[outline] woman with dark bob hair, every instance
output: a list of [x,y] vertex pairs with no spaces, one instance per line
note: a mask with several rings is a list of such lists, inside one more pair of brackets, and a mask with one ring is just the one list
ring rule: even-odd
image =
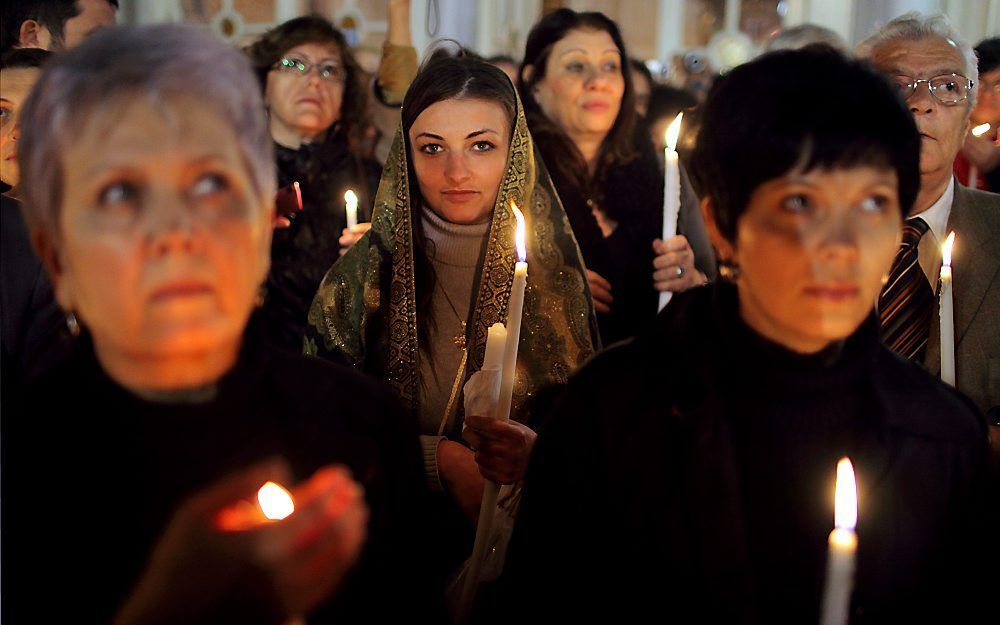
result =
[[834,524],[833,483],[839,458],[849,457],[857,474],[857,561],[850,623],[974,622],[987,600],[987,564],[994,567],[983,505],[988,447],[984,421],[968,399],[881,345],[873,307],[896,250],[902,220],[919,190],[919,137],[912,118],[888,82],[865,65],[827,49],[772,53],[736,69],[713,85],[692,165],[707,194],[702,204],[724,281],[678,295],[647,333],[602,353],[573,377],[537,440],[508,557],[505,603],[537,620],[630,622],[656,613],[671,621],[709,623],[818,623],[829,535]]
[[641,326],[651,321],[657,312],[658,291],[682,291],[714,278],[714,259],[698,208],[698,201],[683,172],[679,235],[662,242],[663,174],[650,140],[636,125],[632,78],[625,46],[616,23],[599,12],[578,12],[563,8],[544,16],[530,31],[520,72],[520,91],[528,123],[570,221],[584,259],[605,345],[634,334]]
[[[424,63],[403,99],[400,127],[378,190],[372,228],[327,272],[310,310],[306,352],[333,359],[345,358],[354,366],[390,384],[419,422],[426,478],[439,503],[438,533],[426,539],[436,550],[444,568],[452,568],[468,556],[486,478],[509,486],[522,479],[536,434],[527,422],[529,401],[544,387],[565,382],[569,374],[594,353],[598,342],[582,261],[559,201],[537,158],[514,87],[502,70],[462,50],[456,56],[439,49]],[[496,322],[505,323],[516,262],[512,202],[523,211],[526,223],[528,274],[510,423],[465,412],[464,384],[483,366],[488,330]]]
[[312,15],[292,19],[271,29],[246,49],[261,84],[268,116],[268,128],[274,141],[279,189],[298,181],[302,199],[302,211],[291,217],[289,226],[275,231],[272,247],[272,266],[266,286],[264,313],[276,342],[292,351],[301,351],[308,307],[323,275],[340,254],[339,240],[347,227],[345,194],[349,189],[358,195],[360,221],[369,220],[381,167],[363,154],[364,134],[369,127],[367,91],[362,71],[352,54],[342,33],[324,18]]
[[[158,623],[284,623],[302,615],[318,622],[392,621],[429,618],[430,576],[420,568],[418,517],[424,505],[418,442],[403,413],[379,385],[349,369],[274,349],[251,312],[268,268],[275,190],[272,145],[252,71],[245,56],[204,30],[174,25],[102,31],[46,65],[24,109],[20,151],[26,218],[36,247],[52,279],[57,300],[77,336],[71,358],[33,382],[3,421],[4,616],[17,623],[43,616],[49,622]],[[254,499],[267,480],[290,486],[295,508],[281,521],[268,521]],[[380,599],[392,587],[397,602]]]

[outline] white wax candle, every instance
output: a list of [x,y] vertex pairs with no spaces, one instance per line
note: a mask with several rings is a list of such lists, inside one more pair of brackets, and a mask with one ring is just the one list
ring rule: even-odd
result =
[[941,364],[941,380],[953,386],[956,379],[955,362],[953,286],[953,279],[951,263],[955,233],[951,232],[942,247],[942,265],[940,273],[940,342]]
[[853,467],[849,459],[843,458],[838,462],[835,501],[835,527],[828,538],[828,556],[825,585],[821,612],[820,625],[846,625],[849,621],[851,596],[853,589],[857,547],[858,543],[855,531],[857,520],[857,494],[855,477]]
[[969,175],[968,182],[968,188],[975,189],[978,185],[978,168],[974,165],[970,165]]
[[482,370],[496,369],[499,370],[503,363],[507,334],[505,326],[497,321],[489,328],[486,348]]
[[346,212],[347,228],[352,229],[357,226],[358,197],[352,190],[348,190],[345,194],[344,197],[346,205]]
[[[677,234],[677,225],[680,206],[680,186],[679,155],[676,148],[683,113],[679,113],[675,119],[668,127],[665,134],[666,146],[664,153],[664,192],[663,203],[662,240],[666,241]],[[659,294],[658,310],[662,310],[669,302],[673,293],[669,291],[664,291]]]
[[501,392],[497,415],[500,419],[508,419],[510,414],[515,376],[520,331],[527,277],[526,248],[526,225],[522,212],[511,201],[511,206],[517,222],[515,237],[517,252],[519,259],[515,266],[514,278],[508,305],[508,314],[506,326],[507,338],[505,349],[501,382]]

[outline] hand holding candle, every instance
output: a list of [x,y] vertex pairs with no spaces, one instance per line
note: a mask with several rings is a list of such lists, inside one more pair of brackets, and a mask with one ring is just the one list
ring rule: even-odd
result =
[[955,237],[955,233],[951,232],[942,247],[942,265],[940,273],[940,298],[939,302],[940,324],[941,379],[954,387],[956,378],[955,363],[954,318],[952,262],[952,254]]
[[[677,234],[677,225],[680,206],[680,181],[679,156],[676,147],[680,131],[683,113],[679,113],[672,123],[668,127],[665,134],[666,147],[664,151],[664,184],[662,241],[668,241]],[[665,291],[659,294],[658,310],[662,310],[669,302],[673,292]]]
[[856,481],[853,466],[850,460],[845,457],[838,462],[835,492],[835,529],[829,534],[826,580],[821,615],[820,625],[845,625],[849,622],[851,597],[853,589],[856,554],[858,542],[855,532],[858,514]]

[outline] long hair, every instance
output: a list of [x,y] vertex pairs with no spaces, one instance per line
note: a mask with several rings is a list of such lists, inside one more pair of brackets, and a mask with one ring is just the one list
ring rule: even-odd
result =
[[[584,189],[599,189],[609,169],[636,157],[632,140],[637,117],[634,107],[634,90],[628,66],[629,59],[623,39],[615,22],[600,12],[578,12],[564,8],[546,15],[533,27],[528,36],[524,57],[519,70],[519,91],[531,132],[540,148],[547,154],[546,167],[562,181],[569,181]],[[554,122],[545,115],[532,93],[533,88],[545,77],[547,63],[554,45],[573,30],[595,30],[607,32],[620,52],[622,73],[624,80],[624,93],[617,118],[600,146],[594,178],[590,176],[583,155],[567,135]],[[531,76],[525,77],[526,66],[532,66]],[[551,158],[554,146],[560,158]]]
[[274,66],[289,49],[304,44],[333,45],[337,49],[346,72],[344,90],[339,119],[335,124],[341,132],[345,134],[350,152],[356,156],[361,155],[365,131],[369,127],[367,93],[361,67],[351,52],[343,34],[324,18],[316,15],[308,15],[289,20],[267,31],[256,41],[245,49],[252,62],[263,91],[266,87],[268,74]]

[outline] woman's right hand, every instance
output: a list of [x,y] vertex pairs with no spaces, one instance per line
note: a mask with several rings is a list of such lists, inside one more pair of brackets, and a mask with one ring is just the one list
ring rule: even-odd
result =
[[485,485],[485,481],[476,462],[474,452],[460,443],[443,438],[438,445],[438,470],[445,488],[474,526],[478,524],[478,518]]
[[598,313],[610,313],[610,307],[613,302],[613,298],[611,292],[612,288],[610,283],[606,279],[596,272],[587,269],[586,274],[595,308]]
[[341,247],[339,256],[343,256],[350,248],[354,246],[361,237],[370,230],[372,224],[369,222],[364,222],[358,224],[352,228],[344,228],[341,236],[338,241]]
[[247,613],[270,611],[276,623],[307,612],[332,593],[355,563],[365,538],[368,514],[362,489],[343,467],[328,466],[321,469],[292,492],[297,509],[283,521],[264,521],[256,504],[256,492],[267,480],[288,483],[288,469],[273,460],[232,475],[194,495],[177,510],[153,551],[148,567],[116,618],[116,625],[197,621],[224,604],[243,603],[262,604]]

